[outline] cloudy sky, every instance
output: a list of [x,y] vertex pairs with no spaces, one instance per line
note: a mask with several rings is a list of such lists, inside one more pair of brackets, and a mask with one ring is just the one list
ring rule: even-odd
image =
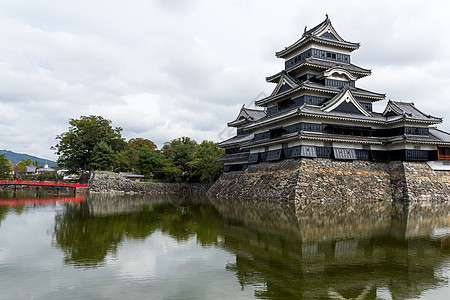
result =
[[[56,144],[55,136],[68,130],[68,119],[88,115],[100,115],[121,127],[125,138],[141,137],[150,139],[160,146],[166,141],[187,135],[199,141],[206,139],[216,141],[227,138],[226,123],[235,118],[242,104],[251,105],[253,100],[271,92],[275,85],[265,82],[265,78],[283,69],[283,61],[273,54],[300,38],[305,26],[312,27],[322,22],[327,12],[335,28],[345,40],[361,43],[361,48],[352,54],[352,63],[372,70],[372,76],[359,80],[359,87],[385,93],[388,99],[414,102],[422,111],[445,118],[440,128],[450,131],[450,19],[449,14],[450,4],[446,1],[378,1],[332,0],[312,1],[286,0],[271,1],[241,0],[130,0],[126,1],[96,0],[59,1],[55,0],[0,0],[0,148],[52,159],[57,158],[50,147]],[[376,106],[380,111],[386,102]]]

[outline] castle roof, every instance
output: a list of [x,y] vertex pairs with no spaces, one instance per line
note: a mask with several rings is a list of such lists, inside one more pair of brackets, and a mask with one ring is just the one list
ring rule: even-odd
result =
[[216,159],[217,162],[228,162],[240,160],[248,160],[249,154],[249,152],[240,152],[242,153],[227,154],[221,157]]
[[[360,47],[358,43],[353,43],[342,39],[333,27],[327,15],[324,21],[310,30],[306,30],[298,41],[275,54],[286,59],[284,70],[265,79],[277,84],[270,95],[255,102],[256,106],[268,108],[264,110],[242,108],[237,118],[227,125],[238,128],[238,135],[216,145],[233,151],[218,160],[232,165],[236,164],[233,170],[246,167],[250,163],[269,161],[300,156],[311,157],[309,153],[303,153],[304,147],[320,147],[325,142],[337,142],[331,146],[334,153],[327,154],[328,149],[321,149],[321,157],[344,159],[380,159],[379,152],[387,153],[387,159],[425,160],[433,159],[432,146],[450,147],[450,134],[429,126],[443,122],[441,118],[424,113],[415,107],[414,103],[389,100],[383,112],[373,112],[371,103],[385,99],[385,94],[369,91],[355,86],[356,80],[371,74],[371,70],[350,64],[350,52]],[[341,155],[338,150],[346,145],[364,152],[353,151],[353,156]],[[377,147],[354,147],[350,144],[377,145]],[[240,150],[254,149],[255,153],[234,153]],[[428,145],[424,149],[410,145]],[[291,151],[297,151],[295,155],[291,155]],[[388,156],[392,151],[393,157]]]
[[253,122],[261,118],[267,116],[265,111],[266,110],[245,108],[245,106],[243,106],[240,111],[236,119],[235,120],[228,123],[228,126],[233,127],[239,127],[248,123]]
[[430,127],[432,128],[429,128],[430,135],[434,136],[435,137],[441,141],[441,142],[445,142],[450,144],[450,134],[437,128],[436,128]]
[[[435,128],[430,128],[430,136],[410,135],[399,135],[391,137],[380,137],[358,136],[344,135],[316,132],[303,131],[290,133],[276,138],[253,141],[249,141],[242,144],[242,148],[253,148],[273,144],[295,140],[311,140],[335,142],[342,142],[358,144],[384,145],[389,144],[396,144],[400,143],[417,144],[445,145],[446,146],[450,145],[450,134],[447,134]],[[436,135],[442,135],[439,137]]]
[[[339,94],[342,88],[335,87],[331,86],[326,86],[322,84],[307,80],[299,84],[296,84],[296,87],[276,94],[273,93],[269,96],[265,98],[255,101],[255,104],[261,106],[265,105],[301,90],[306,90],[322,92],[333,94]],[[365,98],[374,101],[382,100],[385,98],[385,94],[376,93],[359,88],[355,87],[349,87],[351,90],[354,96]]]
[[280,51],[276,52],[276,56],[280,58],[285,58],[293,52],[302,46],[309,42],[315,42],[339,47],[347,49],[351,51],[359,48],[360,44],[347,41],[341,38],[332,25],[330,20],[327,15],[324,21],[313,28],[309,30],[305,30],[301,38],[291,45]]
[[282,72],[286,72],[290,73],[295,71],[299,69],[303,69],[305,67],[311,67],[316,68],[322,70],[326,70],[332,68],[338,67],[342,68],[346,70],[358,78],[360,78],[371,75],[371,70],[362,68],[356,65],[339,62],[332,61],[328,60],[310,57],[303,60],[302,62],[287,69],[270,76],[266,77],[266,81],[274,83],[278,81],[282,74]]
[[431,116],[433,115],[426,114],[421,111],[415,107],[414,103],[410,102],[405,102],[395,101],[389,100],[387,105],[383,113],[384,116],[392,116],[390,117],[399,116],[405,116],[408,118],[417,119],[428,120],[432,121],[436,123],[442,123],[442,118]]
[[[244,128],[249,129],[256,128],[260,126],[276,123],[282,120],[289,119],[295,116],[311,116],[326,119],[332,119],[346,121],[350,121],[366,123],[389,124],[401,122],[421,123],[430,125],[441,123],[443,119],[423,114],[412,105],[404,102],[398,107],[404,107],[408,108],[407,112],[393,115],[387,115],[383,113],[371,112],[370,113],[364,110],[364,108],[355,106],[362,113],[352,113],[343,111],[339,111],[329,108],[333,108],[333,104],[338,104],[343,101],[343,97],[347,95],[347,92],[351,92],[352,88],[348,88],[327,102],[322,106],[309,105],[305,104],[300,107],[298,107],[277,113],[260,119],[252,124],[249,124]],[[352,99],[351,103],[355,102]]]
[[238,135],[226,140],[216,144],[217,147],[231,147],[247,141],[249,141],[253,139],[254,135],[255,134],[252,133],[248,134]]

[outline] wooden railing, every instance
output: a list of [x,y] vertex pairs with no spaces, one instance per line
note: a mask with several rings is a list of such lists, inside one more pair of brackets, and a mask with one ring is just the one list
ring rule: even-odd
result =
[[450,160],[450,155],[444,155],[438,154],[438,160]]

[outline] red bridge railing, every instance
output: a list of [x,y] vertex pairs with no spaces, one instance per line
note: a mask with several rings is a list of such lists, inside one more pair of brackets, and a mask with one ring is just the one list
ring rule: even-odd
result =
[[87,184],[73,183],[56,182],[42,181],[36,181],[16,180],[0,180],[0,185],[21,185],[42,186],[63,187],[81,188],[86,187],[87,187]]

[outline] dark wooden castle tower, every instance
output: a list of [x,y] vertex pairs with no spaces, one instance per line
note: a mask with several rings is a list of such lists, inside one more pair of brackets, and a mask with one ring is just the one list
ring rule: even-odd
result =
[[389,100],[383,112],[373,112],[372,103],[385,99],[386,95],[356,87],[356,80],[371,74],[370,70],[352,64],[350,54],[359,48],[359,43],[346,41],[338,34],[327,15],[324,21],[310,30],[305,30],[301,38],[291,45],[276,53],[277,57],[285,60],[284,70],[265,79],[276,85],[271,95],[255,102],[261,109],[242,108],[237,118],[227,125],[237,128],[237,135],[217,145],[226,149],[226,155],[218,160],[224,162],[224,171],[234,171],[245,170],[249,164],[302,157],[313,158],[325,158],[343,160],[362,160],[385,161],[397,160],[412,161],[427,161],[433,169],[450,169],[444,161],[450,159],[450,134],[437,129],[435,125],[441,123],[442,119],[422,112],[411,103]]

